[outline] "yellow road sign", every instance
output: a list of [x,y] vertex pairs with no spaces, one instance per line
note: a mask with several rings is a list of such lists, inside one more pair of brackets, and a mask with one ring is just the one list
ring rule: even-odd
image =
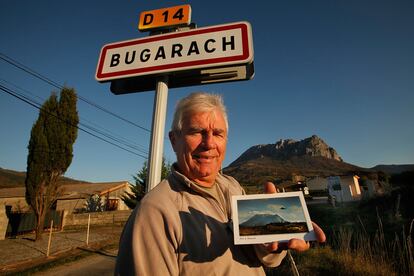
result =
[[141,12],[139,22],[138,29],[141,31],[146,31],[150,30],[163,28],[177,26],[182,26],[189,25],[191,20],[191,9],[190,5],[182,5],[166,8]]

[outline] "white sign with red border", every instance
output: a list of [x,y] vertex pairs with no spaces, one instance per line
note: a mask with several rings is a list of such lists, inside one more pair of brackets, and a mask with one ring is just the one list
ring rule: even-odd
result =
[[102,48],[99,59],[96,74],[96,79],[101,82],[130,77],[167,73],[177,71],[228,66],[238,64],[247,64],[253,62],[253,47],[251,25],[247,22],[237,22],[235,23],[213,26],[184,31],[151,36],[143,38],[108,44]]

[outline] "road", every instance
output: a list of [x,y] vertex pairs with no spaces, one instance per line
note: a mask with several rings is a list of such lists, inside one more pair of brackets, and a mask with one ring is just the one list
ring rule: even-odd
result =
[[55,267],[51,268],[51,269],[34,274],[35,275],[50,276],[54,275],[67,276],[79,276],[83,275],[94,276],[101,276],[112,275],[114,274],[114,270],[116,258],[116,252],[98,252],[91,255],[76,261]]

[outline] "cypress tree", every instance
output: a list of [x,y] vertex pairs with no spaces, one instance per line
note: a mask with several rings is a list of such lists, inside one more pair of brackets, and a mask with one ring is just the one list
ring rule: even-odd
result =
[[73,145],[77,137],[77,127],[79,120],[76,105],[77,100],[75,90],[64,87],[61,91],[59,102],[57,96],[54,92],[45,102],[40,109],[39,116],[32,128],[28,148],[27,171],[25,182],[26,188],[26,201],[33,210],[36,217],[36,240],[42,239],[42,235],[45,216],[47,212],[60,194],[61,190],[58,184],[59,177],[64,174],[71,163],[73,156]]

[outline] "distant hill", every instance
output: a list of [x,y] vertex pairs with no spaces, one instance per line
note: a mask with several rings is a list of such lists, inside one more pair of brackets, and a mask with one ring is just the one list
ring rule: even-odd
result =
[[270,215],[272,214],[257,214],[250,218],[246,221],[240,224],[240,226],[246,227],[250,227],[265,226],[269,224],[276,223],[284,223],[288,222],[280,216],[276,214]]
[[[25,181],[26,173],[24,172],[19,172],[17,171],[0,168],[0,188],[2,188],[23,187],[25,185]],[[85,181],[81,181],[65,177],[61,177],[60,180],[63,183],[68,184],[85,183]]]
[[405,164],[401,165],[378,165],[374,167],[371,168],[371,170],[376,171],[381,171],[386,173],[390,175],[394,174],[398,174],[409,171],[414,171],[414,164]]
[[360,167],[344,162],[335,149],[326,144],[322,139],[315,135],[299,141],[291,140],[293,139],[280,140],[275,144],[259,145],[253,146],[247,150],[231,164],[222,171],[227,174],[232,176],[239,180],[243,185],[258,185],[268,181],[278,181],[291,180],[293,175],[298,175],[307,177],[318,176],[346,175],[351,174],[369,174],[374,172],[369,169]]

